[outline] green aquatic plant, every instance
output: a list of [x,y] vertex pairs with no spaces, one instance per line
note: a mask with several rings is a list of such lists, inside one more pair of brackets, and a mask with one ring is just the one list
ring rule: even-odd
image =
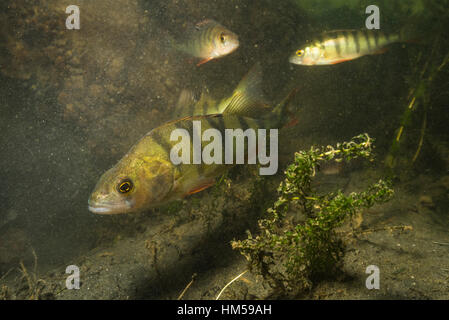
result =
[[[310,287],[315,279],[328,275],[337,270],[344,254],[344,245],[342,239],[336,232],[340,226],[362,208],[369,208],[375,204],[388,201],[393,196],[393,191],[387,182],[380,180],[364,191],[351,193],[346,195],[339,191],[320,195],[313,187],[312,182],[317,171],[323,162],[334,161],[339,162],[359,158],[372,159],[373,140],[366,134],[362,134],[347,142],[321,148],[313,147],[309,150],[295,153],[294,161],[285,172],[285,178],[278,187],[279,198],[267,212],[269,216],[258,221],[259,233],[255,235],[248,231],[248,239],[232,242],[232,247],[239,250],[246,257],[251,271],[263,276],[270,286],[281,295],[295,295]],[[287,217],[291,211],[304,213],[305,219],[298,223],[294,223]]]
[[[430,47],[426,48],[426,53],[421,52],[417,55],[411,58],[411,63],[414,67],[413,71],[407,80],[410,86],[409,93],[405,107],[401,117],[400,124],[385,161],[387,168],[391,170],[398,168],[408,168],[415,164],[422,151],[425,142],[432,144],[432,137],[425,137],[428,130],[428,119],[430,112],[437,110],[438,106],[436,102],[437,98],[444,94],[448,94],[447,89],[438,88],[442,81],[440,75],[449,64],[449,54],[445,48],[442,39],[445,37],[440,30],[433,40]],[[411,149],[413,153],[410,153],[407,149]]]
[[405,29],[411,28],[414,32],[407,31],[410,42],[415,43],[413,48],[408,56],[408,67],[409,71],[404,74],[404,80],[408,87],[408,95],[404,99],[403,111],[399,116],[398,127],[389,147],[389,151],[385,159],[385,164],[391,175],[407,177],[410,173],[409,169],[416,165],[421,159],[441,157],[444,162],[445,154],[439,155],[437,150],[432,150],[439,141],[439,133],[430,125],[435,117],[441,118],[438,113],[443,114],[446,109],[446,102],[441,97],[449,94],[447,87],[447,67],[449,63],[448,44],[446,40],[447,23],[449,16],[448,6],[449,0],[429,0],[424,2],[422,6],[424,10],[415,16],[410,17],[410,21],[416,21],[415,26],[406,25]]

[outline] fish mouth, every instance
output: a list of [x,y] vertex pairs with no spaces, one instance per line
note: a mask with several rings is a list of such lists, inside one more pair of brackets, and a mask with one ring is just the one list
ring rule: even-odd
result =
[[240,44],[238,38],[234,39],[229,43],[227,50],[228,48],[228,50],[227,54],[231,53],[238,49]]
[[107,207],[97,207],[89,205],[88,206],[88,210],[92,212],[92,213],[101,214],[105,214],[110,212],[111,210],[111,208]]
[[300,59],[297,58],[296,55],[292,55],[291,57],[290,55],[289,61],[290,63],[295,64],[302,64]]
[[218,52],[216,53],[217,57],[219,57],[231,54],[232,53],[238,49],[239,45],[238,43],[236,44],[234,44],[230,45],[223,50],[222,52]]
[[126,206],[108,205],[99,205],[93,204],[89,202],[88,205],[88,210],[93,213],[98,214],[117,214],[124,213],[128,212],[130,208]]

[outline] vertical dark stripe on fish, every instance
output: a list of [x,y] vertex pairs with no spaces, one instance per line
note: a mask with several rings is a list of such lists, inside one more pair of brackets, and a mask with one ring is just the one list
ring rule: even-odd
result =
[[356,53],[360,53],[360,45],[359,40],[358,33],[359,32],[356,31],[352,32],[353,37],[356,47]]
[[388,44],[388,39],[387,41],[386,34],[382,32],[380,34],[380,40],[379,38],[380,46],[382,47]]
[[195,40],[195,49],[196,51],[198,56],[202,57],[202,53],[203,53],[202,47],[204,42],[203,38],[204,38],[206,32],[204,30],[200,30],[198,36]]
[[186,120],[179,121],[177,124],[177,127],[184,129],[185,129],[188,131],[190,138],[191,151],[192,149],[193,151],[193,121],[198,120],[200,119],[195,119],[196,117],[195,118],[191,118]]
[[[201,128],[202,132],[210,128],[215,128],[215,124],[212,119],[211,117],[203,117],[202,120],[202,126]],[[202,133],[201,134],[202,136]]]
[[222,134],[224,137],[224,133],[226,128],[223,116],[221,115],[219,115],[214,118],[216,121],[216,126],[218,129]]
[[252,123],[253,121],[253,126],[254,126],[258,129],[266,129],[268,132],[270,128],[274,128],[274,124],[272,120],[266,119],[251,119]]
[[195,115],[196,104],[194,103],[192,103],[189,107],[189,114],[187,115]]
[[155,142],[156,143],[169,155],[172,147],[172,144],[163,137],[165,136],[162,136],[160,130],[154,130],[151,132],[151,136]]
[[212,39],[213,35],[213,30],[214,32],[213,28],[208,28],[207,27],[206,32],[204,32],[203,44],[206,44],[207,43]]
[[205,101],[205,103],[203,103],[202,114],[203,115],[205,115],[209,113],[208,110],[209,109],[208,106],[208,101]]
[[223,135],[224,133],[224,123],[221,115],[214,115],[210,117],[207,117],[209,123],[212,129],[213,128],[219,130]]
[[[193,149],[194,151],[193,142],[194,137],[193,128],[193,121],[198,121],[202,122],[200,117],[192,117],[192,118],[185,120],[181,121],[178,123],[178,127],[185,129],[189,132],[190,138],[190,152],[191,162],[189,163],[193,164]],[[194,166],[199,176],[203,171],[203,165],[195,164]],[[200,144],[201,142],[202,132],[200,132]],[[200,152],[202,152],[202,147],[201,145]],[[202,127],[201,131],[204,131],[204,128]]]
[[[254,119],[244,117],[246,118],[242,118],[242,119],[245,124],[245,130],[249,128],[252,128],[256,130],[259,126],[257,124],[259,123]],[[257,135],[257,130],[256,133]],[[257,127],[254,127],[255,126]]]
[[[203,142],[202,139],[203,134],[205,130],[212,128],[215,129],[216,127],[216,123],[214,117],[208,116],[202,118],[202,124],[201,131],[202,129],[201,136],[201,146],[202,144],[201,152],[206,144],[208,144],[208,142]],[[197,166],[197,171],[200,176],[202,176],[204,173],[207,167],[205,164],[202,164]]]
[[350,51],[350,33],[346,31],[344,31],[343,34],[344,39],[345,43],[345,47],[344,54],[348,54]]
[[372,51],[371,50],[371,45],[368,32],[364,31],[362,31],[363,37],[366,43],[366,47],[368,52]]
[[334,40],[335,47],[336,51],[338,57],[341,57],[341,42],[340,44],[341,39],[340,37],[336,37]]
[[322,34],[322,35],[319,36],[318,44],[319,42],[319,44],[323,44],[325,42],[327,37]]
[[247,128],[248,130],[248,125],[246,121],[245,122],[245,118],[240,117],[236,117],[236,119],[238,123],[238,127],[242,129],[244,132]]
[[213,46],[212,45],[215,35],[215,27],[210,27],[212,28],[208,28],[208,31],[207,36],[203,45],[209,48],[208,51],[209,58],[211,55],[210,49],[211,50]]
[[376,49],[378,49],[380,46],[379,39],[380,41],[380,31],[375,31],[374,33],[374,37]]

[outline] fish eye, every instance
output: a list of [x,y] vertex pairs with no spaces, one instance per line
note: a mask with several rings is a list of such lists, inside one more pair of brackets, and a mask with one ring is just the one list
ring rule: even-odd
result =
[[298,56],[302,56],[304,54],[304,50],[299,50],[297,51],[296,52],[297,57]]
[[124,193],[129,193],[133,188],[133,184],[131,180],[127,179],[126,179],[122,181],[118,184],[117,190],[121,193],[126,194]]
[[222,43],[224,43],[226,39],[225,34],[223,33],[221,33],[219,38]]

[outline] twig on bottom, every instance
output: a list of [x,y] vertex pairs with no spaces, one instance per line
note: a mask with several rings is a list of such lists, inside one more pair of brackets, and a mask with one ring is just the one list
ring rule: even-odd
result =
[[435,241],[431,241],[435,244],[449,246],[449,243],[439,242]]
[[233,282],[237,280],[247,272],[249,271],[247,270],[246,270],[233,279],[227,284],[225,286],[220,292],[216,298],[216,300],[220,300],[219,299],[221,295],[229,285],[233,283]]
[[179,296],[177,300],[181,300],[184,295],[193,283],[197,275],[198,274],[194,273],[191,280],[184,289]]

